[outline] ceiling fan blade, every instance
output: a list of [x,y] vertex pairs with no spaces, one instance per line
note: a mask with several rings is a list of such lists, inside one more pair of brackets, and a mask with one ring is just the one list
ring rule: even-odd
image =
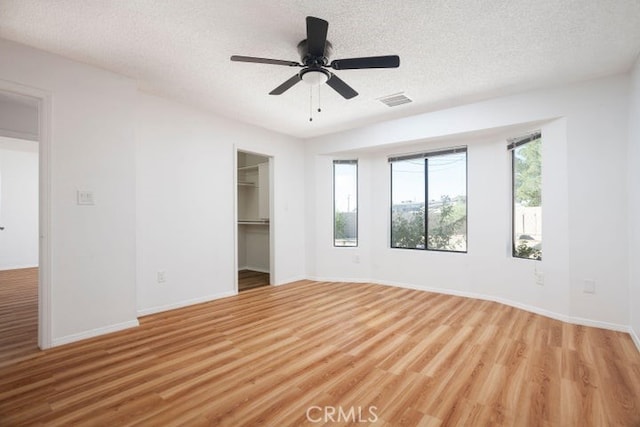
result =
[[328,22],[319,18],[309,16],[306,17],[307,33],[307,42],[308,52],[311,56],[318,57],[324,56],[327,35],[328,27]]
[[244,56],[234,55],[230,57],[231,61],[242,62],[258,63],[278,65],[295,66],[303,66],[297,62],[291,61],[263,58]]
[[339,59],[331,61],[330,67],[337,70],[356,69],[381,68],[398,68],[400,60],[398,55],[390,55],[388,56],[365,57],[357,58]]
[[301,80],[300,76],[297,74],[292,77],[273,90],[268,94],[273,95],[280,95],[290,88],[296,84]]
[[357,92],[334,74],[331,74],[331,76],[327,82],[327,84],[342,96],[346,99],[350,99],[358,95],[358,92]]

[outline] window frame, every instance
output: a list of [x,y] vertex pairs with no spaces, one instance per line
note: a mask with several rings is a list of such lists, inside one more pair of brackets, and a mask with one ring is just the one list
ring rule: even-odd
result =
[[[509,138],[507,148],[510,156],[511,172],[511,196],[510,200],[511,206],[511,231],[510,235],[511,247],[511,258],[516,259],[536,261],[542,261],[542,250],[541,253],[540,258],[534,258],[521,256],[517,255],[516,248],[517,241],[515,237],[516,233],[516,161],[515,150],[520,147],[532,142],[538,141],[539,139],[542,145],[542,134],[540,130],[537,130],[526,134],[519,137]],[[542,211],[542,199],[541,197],[540,207]],[[540,191],[542,194],[542,180]],[[541,178],[542,176],[542,168],[541,170]]]
[[[333,248],[355,248],[359,247],[359,171],[358,159],[347,159],[345,160],[337,159],[332,160],[332,182],[333,226]],[[340,165],[351,164],[355,165],[355,201],[356,205],[355,212],[355,245],[337,245],[336,242],[337,238],[336,231],[336,175],[336,165]]]
[[[412,250],[464,254],[468,253],[468,165],[468,146],[460,146],[404,155],[390,156],[388,160],[390,167],[390,202],[389,211],[390,215],[388,223],[390,227],[389,232],[389,247],[392,249]],[[429,230],[428,224],[429,218],[428,208],[429,198],[429,169],[428,162],[429,158],[458,153],[465,153],[465,250],[459,250],[429,248],[428,240],[429,236],[428,232]],[[424,248],[416,248],[393,246],[393,162],[414,159],[424,159],[424,191],[425,205],[424,222],[423,226],[425,239]]]

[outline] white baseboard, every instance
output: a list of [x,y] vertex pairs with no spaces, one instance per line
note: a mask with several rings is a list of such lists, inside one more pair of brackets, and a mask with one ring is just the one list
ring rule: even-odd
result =
[[285,281],[280,281],[276,283],[273,284],[273,286],[279,286],[289,284],[293,282],[297,282],[303,280],[311,280],[313,279],[309,279],[305,276],[299,275],[301,276],[295,276],[285,279]]
[[33,268],[37,268],[39,267],[38,264],[34,264],[36,265],[24,265],[4,266],[0,266],[0,271],[14,270],[21,269]]
[[[322,278],[315,277],[310,279],[316,281],[339,282],[364,283],[369,283],[430,292],[464,297],[496,302],[509,306],[565,322],[578,325],[594,327],[622,332],[631,333],[631,328],[627,325],[613,323],[571,316],[555,312],[538,307],[510,300],[505,298],[459,290],[428,287],[414,285],[400,282],[384,281],[376,281],[368,279]],[[639,349],[637,338],[631,334]]]
[[631,337],[639,352],[640,352],[640,339],[636,333],[633,329],[634,328],[629,328],[629,333]]
[[[350,278],[348,279],[332,277],[307,277],[308,280],[323,282],[335,282],[358,283],[365,283],[380,284],[384,284],[382,283],[369,280],[371,279]],[[414,288],[419,289],[420,288]],[[394,286],[396,285],[391,285]]]
[[139,321],[136,319],[129,321],[107,326],[94,329],[58,338],[54,338],[52,341],[52,347],[54,347],[94,337],[139,326]]
[[250,266],[245,266],[243,267],[239,267],[239,271],[245,270],[249,270],[264,273],[270,273],[269,269],[267,268],[256,267]]
[[515,301],[505,298],[465,291],[426,287],[390,282],[388,283],[378,283],[384,285],[395,286],[437,293],[446,294],[495,302],[499,303],[558,320],[568,323],[585,326],[594,327],[628,333],[630,329],[628,325],[619,324],[571,316]]
[[137,311],[138,318],[139,317],[166,311],[184,307],[192,305],[211,301],[223,298],[233,296],[238,294],[234,291],[228,291],[220,293],[178,302],[149,308],[141,309]]

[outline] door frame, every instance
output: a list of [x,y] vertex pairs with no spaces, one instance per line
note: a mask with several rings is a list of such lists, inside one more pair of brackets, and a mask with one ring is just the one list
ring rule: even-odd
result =
[[238,175],[237,171],[238,167],[238,151],[268,158],[269,170],[269,280],[271,285],[276,283],[275,243],[275,218],[274,214],[275,198],[274,183],[275,155],[266,153],[243,147],[237,144],[233,144],[233,193],[234,197],[233,204],[233,225],[234,255],[234,290],[235,294],[239,294],[238,283],[238,201]]
[[17,83],[0,79],[0,92],[9,93],[36,99],[38,106],[39,181],[39,240],[38,279],[38,347],[43,350],[52,347],[51,293],[51,208],[50,204],[51,184],[50,174],[51,154],[51,128],[52,106],[52,94],[46,91]]

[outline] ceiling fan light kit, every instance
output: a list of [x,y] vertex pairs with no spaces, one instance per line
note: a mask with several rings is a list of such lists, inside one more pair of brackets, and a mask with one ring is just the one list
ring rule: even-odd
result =
[[235,55],[231,56],[230,61],[260,63],[265,64],[302,67],[300,71],[269,93],[271,95],[280,95],[302,80],[313,87],[319,87],[325,83],[346,99],[350,99],[358,95],[356,91],[327,68],[338,70],[384,68],[399,68],[399,57],[395,55],[339,59],[328,62],[332,51],[332,45],[327,39],[328,22],[319,18],[308,16],[306,20],[306,26],[307,38],[297,45],[298,52],[301,58],[301,62]]
[[331,73],[326,70],[322,69],[307,69],[301,71],[300,74],[301,79],[306,83],[312,86],[318,86],[325,83],[330,79]]

